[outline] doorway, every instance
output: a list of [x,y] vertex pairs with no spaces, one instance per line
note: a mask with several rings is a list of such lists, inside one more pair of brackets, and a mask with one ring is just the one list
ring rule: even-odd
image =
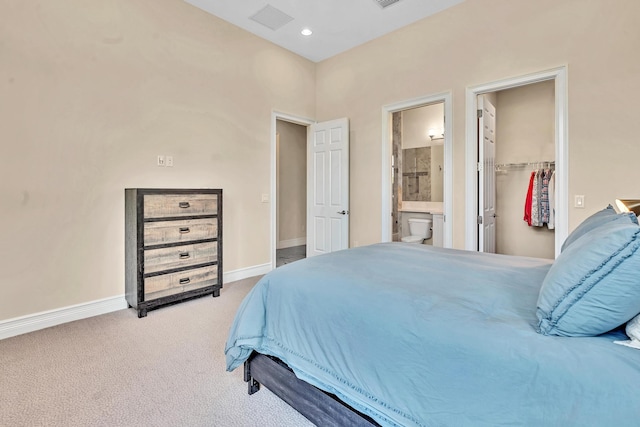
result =
[[[271,269],[277,268],[278,242],[283,250],[287,246],[306,246],[306,249],[298,248],[307,257],[323,252],[329,252],[348,248],[349,236],[349,132],[348,119],[344,118],[321,122],[302,117],[276,112],[272,112],[271,121],[271,151],[270,210],[271,226],[270,235]],[[278,147],[279,143],[278,122],[284,122],[302,126],[306,135],[304,145],[306,153],[306,172],[304,176],[294,179],[302,182],[306,181],[304,202],[297,198],[295,204],[305,206],[304,220],[306,225],[299,227],[307,230],[303,241],[301,236],[279,237],[278,219],[279,215],[285,213],[278,209],[280,199],[284,197],[285,188],[278,190]],[[269,202],[263,198],[263,202]]]
[[431,220],[431,226],[424,238],[423,244],[443,247],[441,231],[444,193],[443,188],[444,140],[444,102],[439,102],[392,113],[392,241],[400,241],[413,234],[409,228],[409,219],[420,219]]
[[[306,254],[307,191],[306,186],[307,161],[306,157],[308,128],[316,121],[306,118],[273,111],[271,119],[271,157],[270,208],[271,224],[270,237],[271,269],[275,269],[277,266],[303,258]],[[279,224],[285,220],[293,221],[285,227]],[[300,161],[300,155],[304,151],[304,157]],[[280,158],[280,154],[284,154],[284,159]],[[302,183],[302,194],[299,190]],[[277,259],[280,251],[280,260]]]
[[[479,193],[484,192],[483,182],[493,182],[494,209],[493,248],[483,245],[483,233],[479,233],[479,250],[501,254],[551,259],[555,258],[555,199],[552,194],[555,187],[554,109],[555,105],[554,81],[549,80],[480,95],[478,104],[487,103],[495,106],[497,121],[495,136],[494,162],[491,167],[484,167],[482,173],[485,179],[479,181]],[[481,229],[491,221],[490,215],[484,214]],[[536,209],[527,208],[528,214],[524,216],[525,204],[530,207],[535,198]],[[479,194],[479,205],[487,198]],[[479,144],[479,151],[485,148]],[[480,159],[487,156],[481,154]],[[480,134],[479,140],[484,140]]]
[[568,229],[568,158],[567,135],[567,94],[566,67],[561,67],[556,69],[468,88],[466,92],[466,183],[465,187],[466,201],[465,216],[466,220],[465,237],[465,249],[478,251],[478,211],[479,207],[478,198],[479,194],[477,178],[479,165],[477,116],[478,102],[478,96],[509,89],[516,88],[547,81],[553,81],[554,93],[554,124],[553,137],[555,156],[555,198],[556,206],[555,217],[554,252],[555,258],[559,255],[561,246],[567,235]]
[[306,186],[307,170],[307,126],[277,119],[276,124],[276,191],[278,195],[276,202],[276,267],[301,259],[306,257],[307,190]]
[[[381,242],[393,242],[394,224],[399,215],[394,216],[394,205],[397,205],[397,200],[393,196],[393,185],[400,177],[394,177],[395,161],[393,154],[393,117],[394,113],[415,109],[430,105],[441,104],[443,111],[443,127],[432,128],[434,132],[434,139],[441,136],[443,154],[442,177],[442,200],[439,204],[442,214],[442,247],[452,247],[452,221],[450,220],[452,211],[452,165],[453,161],[452,154],[453,129],[452,124],[452,97],[450,92],[442,93],[388,105],[382,107],[382,175],[381,192],[382,196],[381,209]],[[428,132],[422,136],[426,139],[431,139]]]

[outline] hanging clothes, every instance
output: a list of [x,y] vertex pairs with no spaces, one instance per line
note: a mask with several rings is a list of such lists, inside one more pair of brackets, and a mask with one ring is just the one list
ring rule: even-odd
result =
[[540,213],[540,201],[542,181],[541,174],[541,170],[536,170],[534,177],[534,182],[532,194],[532,207],[531,222],[531,226],[540,226],[542,225]]
[[542,185],[541,183],[540,206],[540,227],[544,224],[549,222],[549,181],[551,177],[551,169],[545,169],[541,171],[541,177]]
[[533,191],[535,176],[535,171],[531,172],[528,189],[525,201],[524,214],[523,220],[530,226],[532,225],[531,217],[532,215],[532,199]]
[[542,227],[546,223],[550,230],[555,228],[555,171],[550,169],[537,169],[531,172],[531,173],[525,201],[524,215],[523,220],[530,226]]
[[548,191],[549,201],[549,219],[547,223],[548,229],[555,229],[555,171],[551,171],[551,175],[549,181]]

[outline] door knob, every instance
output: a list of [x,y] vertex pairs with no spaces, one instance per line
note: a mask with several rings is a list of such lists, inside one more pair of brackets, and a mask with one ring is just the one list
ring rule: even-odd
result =
[[342,211],[338,211],[337,213],[342,215],[346,215],[349,214],[349,211],[343,210]]

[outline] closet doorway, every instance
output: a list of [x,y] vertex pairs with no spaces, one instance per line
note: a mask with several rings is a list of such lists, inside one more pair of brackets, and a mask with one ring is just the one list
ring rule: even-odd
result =
[[[467,89],[467,137],[466,144],[467,156],[465,249],[483,251],[480,238],[481,224],[485,222],[480,208],[485,198],[480,177],[494,172],[496,191],[496,252],[517,255],[551,258],[556,257],[567,234],[568,203],[567,190],[568,163],[567,152],[567,118],[566,69],[562,67],[548,71],[473,87]],[[555,214],[552,232],[546,224],[534,229],[524,222],[524,206],[527,196],[528,182],[532,169],[555,169],[555,190],[552,195],[555,202]],[[478,99],[481,95],[496,104],[496,127],[495,164],[485,165],[478,143],[480,133],[478,117]],[[523,101],[528,98],[533,100],[530,105]],[[499,107],[502,98],[503,110]]]
[[[479,158],[492,160],[483,162],[484,167],[479,173],[479,210],[482,214],[483,222],[478,228],[479,250],[501,254],[553,259],[555,255],[554,176],[555,168],[554,117],[554,81],[548,80],[519,87],[478,95],[478,107],[484,114],[477,120],[485,126],[479,126]],[[495,133],[485,132],[490,126],[494,123]],[[525,219],[524,211],[528,200],[529,209]],[[484,200],[493,200],[492,204],[484,204]],[[537,209],[531,209],[532,201]],[[533,191],[529,193],[530,183]]]

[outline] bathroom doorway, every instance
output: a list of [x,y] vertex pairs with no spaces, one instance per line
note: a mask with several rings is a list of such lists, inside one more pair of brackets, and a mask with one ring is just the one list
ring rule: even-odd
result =
[[432,219],[439,222],[433,228],[438,230],[439,234],[426,239],[427,243],[445,247],[452,247],[452,230],[450,216],[452,205],[452,131],[451,120],[452,114],[451,93],[442,93],[382,107],[383,120],[382,157],[383,163],[382,186],[382,242],[401,240],[409,232],[408,217]]
[[[393,241],[398,241],[411,234],[408,219],[431,219],[434,226],[433,216],[443,214],[443,206],[444,124],[444,102],[438,102],[392,113],[392,154],[393,176],[392,182],[393,218]],[[442,246],[441,237],[441,233],[429,233],[424,240],[424,244]]]

